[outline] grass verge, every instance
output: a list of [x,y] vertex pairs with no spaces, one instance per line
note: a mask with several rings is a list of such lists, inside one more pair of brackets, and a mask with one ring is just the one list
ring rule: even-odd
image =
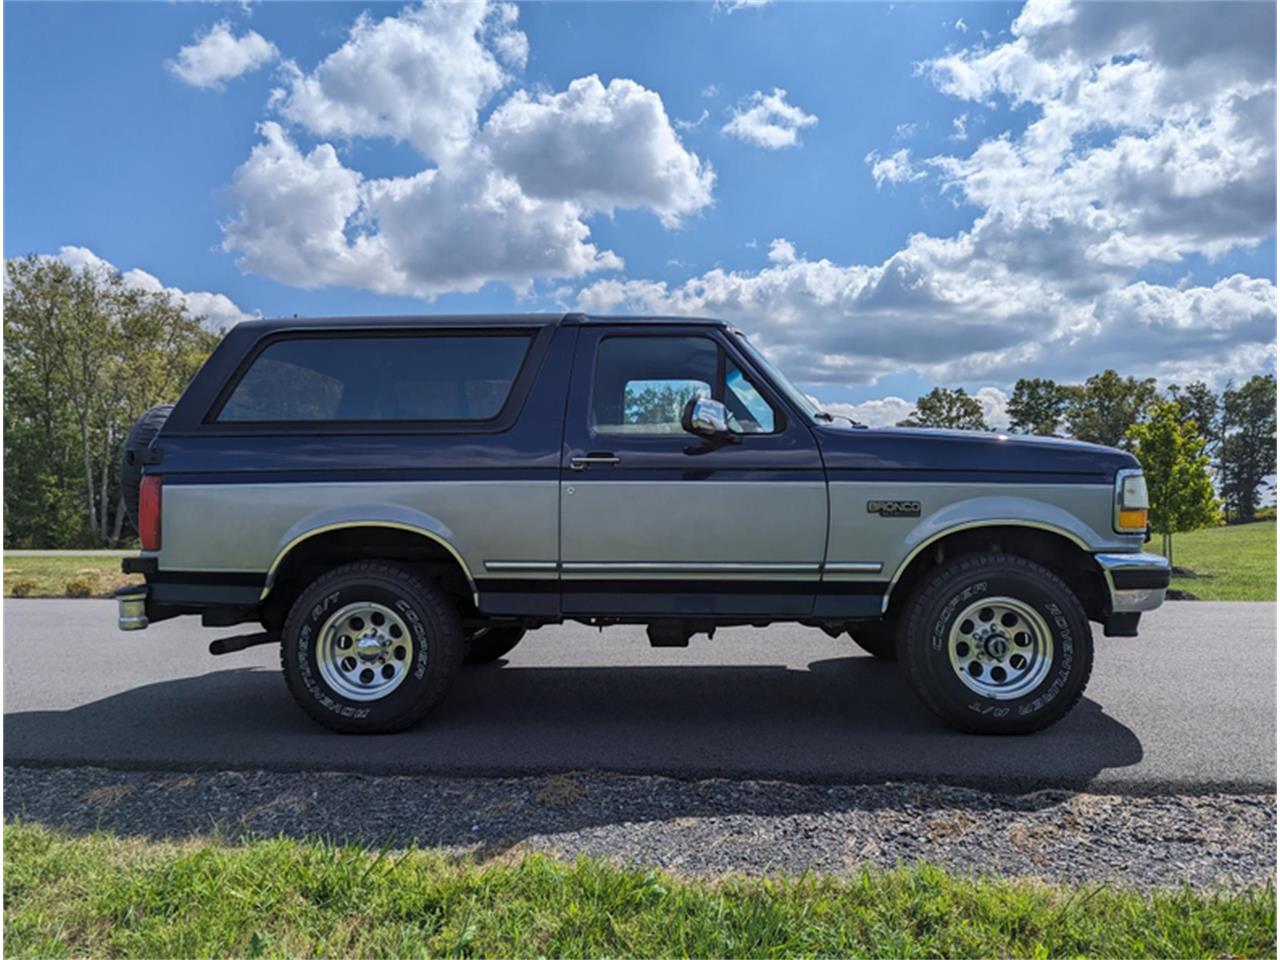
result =
[[[1197,577],[1175,577],[1170,586],[1190,592],[1202,600],[1257,601],[1275,601],[1277,596],[1276,522],[1272,520],[1237,525],[1207,528],[1183,534],[1175,534],[1173,540],[1173,561],[1176,565],[1196,571]],[[1151,543],[1160,550],[1160,539],[1157,535]]]
[[81,596],[98,597],[110,596],[117,587],[144,581],[140,575],[126,575],[121,573],[119,556],[84,555],[36,556],[22,556],[4,555],[4,596],[51,597]]
[[964,956],[1275,956],[1276,902],[1271,889],[1240,894],[1144,893],[1100,887],[1073,890],[1036,884],[959,878],[930,867],[858,873],[846,878],[728,879],[713,883],[682,880],[660,872],[625,869],[586,859],[567,865],[538,856],[483,866],[424,850],[393,853],[283,840],[228,845],[217,841],[171,845],[104,835],[70,837],[35,824],[10,823],[5,830],[5,953],[9,957],[80,955],[144,956],[269,955],[634,956],[815,956],[819,955]]

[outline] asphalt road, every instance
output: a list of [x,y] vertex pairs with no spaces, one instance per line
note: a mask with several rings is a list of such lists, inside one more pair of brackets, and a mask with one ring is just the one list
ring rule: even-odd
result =
[[276,648],[260,647],[219,658],[206,653],[209,639],[239,630],[204,630],[188,618],[158,624],[143,632],[119,633],[112,601],[32,599],[4,601],[4,759],[7,764],[78,765],[155,769],[296,769],[394,773],[507,775],[590,769],[694,778],[723,777],[826,782],[939,781],[1002,790],[1058,787],[1126,792],[1275,791],[1276,774],[1276,604],[1175,602],[1146,617],[1141,638],[1098,638],[1093,679],[1085,698],[1065,720],[1041,734],[1017,738],[972,737],[948,731],[916,702],[892,665],[878,663],[846,642],[803,627],[734,628],[696,639],[688,649],[651,649],[640,628],[554,627],[530,634],[505,662],[466,670],[446,702],[415,730],[387,737],[343,737],[320,729],[293,704],[279,675]]

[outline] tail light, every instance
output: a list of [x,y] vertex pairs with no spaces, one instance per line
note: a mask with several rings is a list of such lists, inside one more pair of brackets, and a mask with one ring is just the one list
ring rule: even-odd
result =
[[146,475],[142,478],[140,486],[138,527],[142,550],[155,551],[161,549],[162,475]]

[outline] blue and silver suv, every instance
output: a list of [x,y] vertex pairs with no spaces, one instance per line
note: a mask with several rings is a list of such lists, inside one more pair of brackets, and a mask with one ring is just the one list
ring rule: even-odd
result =
[[1170,577],[1165,558],[1145,553],[1147,490],[1135,458],[1115,449],[1065,441],[970,432],[864,428],[821,411],[732,326],[708,320],[570,316],[415,317],[245,322],[231,330],[175,406],[150,411],[134,429],[125,457],[143,550],[124,564],[147,582],[120,595],[120,626],[132,630],[177,615],[199,615],[206,626],[258,623],[262,632],[214,642],[214,653],[262,642],[278,643],[289,689],[308,714],[340,732],[393,731],[412,725],[444,696],[461,664],[501,658],[530,630],[569,619],[595,625],[646,623],[652,644],[678,647],[719,626],[793,621],[851,638],[878,658],[899,660],[913,688],[944,720],[970,732],[1036,731],[1063,716],[1083,693],[1093,662],[1092,620],[1108,635],[1135,635],[1141,613],[1161,605]]

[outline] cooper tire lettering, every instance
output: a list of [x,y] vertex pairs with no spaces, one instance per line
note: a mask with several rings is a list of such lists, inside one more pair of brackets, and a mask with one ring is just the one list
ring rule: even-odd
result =
[[[286,621],[282,636],[281,659],[288,686],[295,699],[314,719],[340,732],[389,732],[410,727],[443,697],[460,665],[465,646],[457,611],[436,584],[421,578],[411,569],[396,563],[361,560],[330,571],[301,593]],[[380,605],[396,612],[409,632],[413,663],[408,674],[383,697],[362,701],[352,701],[327,684],[315,659],[320,648],[335,656],[332,643],[319,646],[319,631],[338,608],[361,601]]]
[[[1083,608],[1068,586],[1055,573],[1028,559],[1010,554],[975,554],[954,559],[930,572],[914,588],[901,615],[903,623],[898,636],[898,656],[915,691],[932,710],[953,725],[970,732],[1021,733],[1040,729],[1062,717],[1081,697],[1092,666],[1092,637]],[[1006,699],[978,693],[959,678],[951,658],[952,629],[961,613],[986,597],[998,604],[1002,598],[1014,598],[1024,609],[1037,611],[1052,646],[1047,671],[1036,685],[1020,695],[1011,692]],[[998,678],[985,683],[1001,683],[1004,675],[984,669],[974,676]],[[987,666],[1007,653],[985,653]],[[957,629],[959,640],[969,639]]]

